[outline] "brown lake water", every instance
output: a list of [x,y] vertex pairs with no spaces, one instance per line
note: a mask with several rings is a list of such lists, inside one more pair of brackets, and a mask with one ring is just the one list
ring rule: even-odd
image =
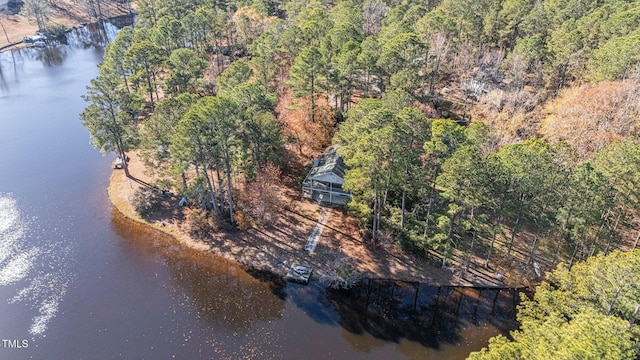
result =
[[509,291],[450,288],[388,281],[365,281],[349,292],[328,291],[314,281],[308,286],[258,279],[230,262],[210,254],[183,247],[169,237],[129,221],[112,208],[106,194],[113,156],[102,156],[89,145],[89,136],[77,117],[86,105],[81,98],[90,79],[97,75],[97,63],[102,60],[103,48],[91,32],[84,28],[69,35],[69,44],[45,49],[28,49],[0,54],[0,359],[362,359],[464,359],[469,353],[486,345],[489,337],[513,328],[515,292]]

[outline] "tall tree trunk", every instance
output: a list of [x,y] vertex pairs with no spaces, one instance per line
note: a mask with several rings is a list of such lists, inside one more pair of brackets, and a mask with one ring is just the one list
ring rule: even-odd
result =
[[365,86],[364,91],[363,98],[368,98],[369,87],[370,83],[370,74],[368,70],[366,70],[365,73]]
[[507,255],[510,256],[511,252],[515,239],[520,220],[521,220],[522,212],[524,203],[525,195],[522,195],[520,200],[517,218],[513,228],[512,229],[512,233],[509,246],[508,249]]
[[446,241],[445,250],[443,255],[443,259],[442,268],[446,267],[446,261],[448,257],[448,253],[451,245],[451,240],[453,229],[453,224],[455,220],[455,215],[453,215],[450,222]]
[[490,244],[490,248],[487,254],[485,261],[485,267],[488,268],[489,266],[490,258],[493,252],[498,230],[498,224],[494,224],[493,231],[492,239]]
[[639,230],[634,243],[632,250],[635,250],[637,246],[639,241],[640,241],[640,230]]
[[555,251],[554,253],[553,264],[555,265],[557,261],[562,243],[570,242],[571,237],[569,232],[567,232],[569,222],[570,222],[572,215],[573,211],[573,207],[571,208],[570,208],[566,219],[563,225],[562,233],[564,241],[559,241]]
[[210,196],[210,200],[213,206],[215,213],[219,216],[221,216],[221,212],[217,201],[215,188],[206,169],[204,169],[203,173],[207,182],[208,188],[209,186]]
[[230,222],[233,226],[235,224],[233,212],[233,202],[231,176],[231,169],[228,150],[226,144],[223,144],[224,148],[225,162],[226,169],[227,185],[227,190],[229,202]]
[[500,197],[500,201],[498,210],[494,225],[492,239],[488,253],[485,262],[485,267],[489,267],[490,258],[494,250],[495,242],[497,238],[498,229],[500,229],[500,225],[503,219],[503,212],[504,198],[505,194],[502,192]]
[[570,271],[574,263],[578,251],[578,247],[579,245],[577,242],[574,247],[574,250],[571,258],[569,264],[568,268]]
[[315,124],[315,73],[312,73],[311,76],[311,97],[310,95],[311,107],[310,111],[311,113],[311,122]]
[[98,22],[99,22],[103,19],[103,15],[101,9],[101,0],[96,0],[98,17]]
[[537,246],[539,237],[540,230],[540,226],[536,226],[536,234],[535,234],[531,249],[530,254],[528,261],[528,264],[531,264],[533,262],[536,250],[537,250]]
[[425,217],[424,237],[426,241],[429,225],[429,219],[432,205],[433,201],[433,197],[432,199],[430,196],[427,211],[427,213]]
[[131,175],[129,171],[128,164],[125,152],[123,150],[120,154],[123,160],[123,167],[125,174],[126,177],[130,179]]
[[638,312],[640,309],[640,304],[636,304],[635,309],[629,321],[629,325],[628,329],[632,329],[631,328],[635,323]]
[[223,68],[222,57],[221,59],[222,54],[221,47],[219,39],[219,36],[216,36],[215,39],[215,46],[217,50],[215,53],[216,57],[216,62],[218,69],[220,73],[223,71],[222,66]]
[[181,175],[183,187],[184,188],[182,189],[186,191],[188,187],[186,176],[185,172],[183,170],[181,174]]
[[148,88],[150,97],[152,112],[154,108],[153,91],[154,89],[152,85],[150,69],[149,70],[149,65],[148,65],[145,60],[145,68]]
[[469,270],[470,264],[473,253],[474,246],[477,234],[477,232],[474,228],[470,249],[468,254],[467,259],[465,270],[467,273]]
[[390,180],[391,180],[391,166],[388,173],[387,179],[385,182],[384,194],[382,200],[382,207],[386,207],[388,196]]
[[375,243],[377,232],[377,223],[376,225],[377,217],[376,215],[378,198],[377,189],[375,195],[374,199],[373,210],[372,229],[372,241]]
[[404,229],[405,213],[406,194],[406,192],[407,191],[403,190],[402,195],[401,214],[401,222],[400,220],[401,229]]
[[[401,229],[404,229],[404,225],[406,205],[406,190],[405,188],[408,180],[410,179],[409,164],[411,160],[411,151],[407,151],[407,155],[405,165],[405,175],[406,177],[404,182],[402,195],[401,216]],[[413,146],[414,140],[415,135],[413,131],[412,131],[408,146],[409,150]]]
[[[215,212],[217,216],[221,216],[222,214],[218,205],[217,200],[215,188],[207,170],[208,163],[205,150],[204,151],[204,146],[199,140],[197,143],[198,149],[198,156],[203,167],[202,175],[204,175],[206,183],[210,193],[210,200],[213,206]],[[196,163],[196,172],[199,173],[199,167]]]

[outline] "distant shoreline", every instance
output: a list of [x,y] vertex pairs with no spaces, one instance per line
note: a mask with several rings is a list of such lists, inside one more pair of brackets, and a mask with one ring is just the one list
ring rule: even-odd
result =
[[[0,44],[0,49],[5,48],[9,45],[21,42],[26,36],[34,36],[39,29],[36,24],[20,14],[15,14],[11,15],[0,12]],[[49,16],[49,24],[61,25],[67,30],[71,29],[81,23],[89,23],[96,22],[96,19],[87,15],[83,9],[71,0],[60,0],[56,2],[59,9],[51,9]],[[107,3],[103,8],[103,15],[105,20],[129,14],[127,10],[119,7],[113,3]],[[7,49],[12,49],[15,47],[10,47]]]

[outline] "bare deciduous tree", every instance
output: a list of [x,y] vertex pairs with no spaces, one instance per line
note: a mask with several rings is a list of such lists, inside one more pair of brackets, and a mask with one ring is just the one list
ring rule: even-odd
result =
[[380,1],[368,1],[363,7],[363,11],[362,16],[364,20],[363,26],[365,33],[370,35],[377,34],[380,30],[382,26],[382,21],[386,16],[389,10],[385,3]]

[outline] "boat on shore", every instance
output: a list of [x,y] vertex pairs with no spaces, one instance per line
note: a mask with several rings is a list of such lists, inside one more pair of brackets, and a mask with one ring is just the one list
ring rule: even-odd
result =
[[308,284],[313,268],[312,266],[301,265],[299,264],[294,264],[290,269],[286,276],[286,280],[303,284]]
[[37,35],[29,37],[25,37],[24,36],[23,41],[28,44],[33,44],[39,42],[43,42],[47,39],[46,36],[42,35]]

